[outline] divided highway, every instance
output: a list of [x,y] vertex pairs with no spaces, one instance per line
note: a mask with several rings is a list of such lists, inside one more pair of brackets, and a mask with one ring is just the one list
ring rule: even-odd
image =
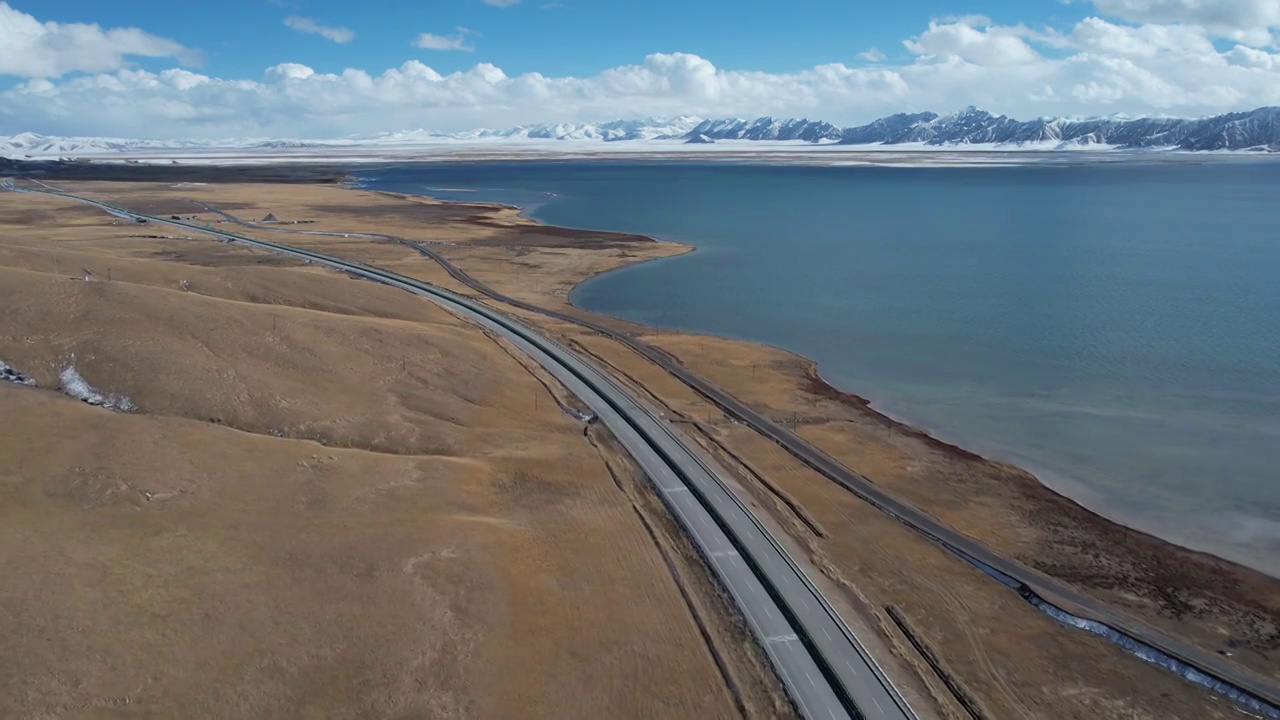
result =
[[[422,296],[506,339],[545,369],[583,402],[617,438],[644,471],[739,608],[802,716],[809,718],[863,718],[867,720],[906,720],[915,716],[895,688],[810,579],[720,476],[724,471],[711,465],[670,423],[639,402],[613,378],[582,357],[518,321],[483,304],[429,284],[357,262],[351,262],[302,249],[163,218],[136,214],[103,202],[52,191],[58,196],[92,205],[120,217],[180,227],[271,252],[289,255],[347,272]],[[26,192],[44,192],[11,187],[5,188]]]
[[[1003,556],[893,496],[794,433],[787,430],[717,386],[687,369],[677,360],[650,344],[593,319],[549,309],[500,293],[472,277],[438,253],[421,244],[390,235],[362,234],[358,235],[401,243],[434,261],[459,282],[498,302],[583,327],[623,344],[664,369],[732,417],[779,444],[811,468],[932,541],[990,575],[994,570],[999,580],[1030,600],[1041,598],[1057,605],[1069,604],[1074,613],[1154,649],[1185,666],[1179,673],[1201,673],[1200,682],[1247,708],[1268,717],[1280,717],[1280,692],[1275,683],[1243,670],[1212,653],[1183,643],[1078,591],[1065,582],[1035,572]],[[206,204],[205,208],[241,225],[262,231],[316,234],[341,234],[260,227]]]

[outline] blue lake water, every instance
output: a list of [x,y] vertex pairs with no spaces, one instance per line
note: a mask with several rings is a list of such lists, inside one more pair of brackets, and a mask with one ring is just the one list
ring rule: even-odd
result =
[[584,308],[650,324],[766,342],[812,357],[831,383],[871,399],[877,407],[978,452],[1020,463],[1053,486],[1103,514],[1174,540],[1280,575],[1280,196],[1280,161],[1212,161],[1208,162],[1089,164],[1046,167],[924,168],[817,167],[594,161],[415,165],[363,171],[366,186],[452,199],[500,201],[523,206],[533,217],[554,224],[641,233],[696,245],[693,254],[624,269],[587,281],[572,298]]

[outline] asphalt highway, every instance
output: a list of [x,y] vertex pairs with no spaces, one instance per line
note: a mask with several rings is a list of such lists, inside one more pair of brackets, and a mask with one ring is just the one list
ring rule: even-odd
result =
[[[687,369],[677,360],[632,335],[586,317],[544,308],[498,292],[472,277],[426,245],[384,234],[363,234],[368,237],[401,243],[436,262],[457,281],[500,303],[582,326],[619,342],[666,370],[733,418],[771,439],[811,468],[1016,591],[1026,600],[1043,600],[1154,649],[1187,666],[1179,671],[1184,674],[1197,673],[1237,703],[1266,717],[1280,717],[1280,690],[1274,681],[1256,675],[1227,662],[1225,658],[1179,641],[1074,589],[1071,585],[1037,572],[999,554],[914,507],[899,500],[795,434],[746,405],[727,392]],[[231,221],[258,230],[277,232],[299,232],[251,224],[213,207],[205,207]],[[341,234],[305,230],[309,234]]]
[[520,322],[481,303],[435,286],[364,264],[181,221],[136,214],[110,204],[59,192],[59,196],[93,205],[116,216],[174,226],[213,235],[224,240],[292,256],[357,275],[428,298],[460,316],[507,339],[564,384],[611,431],[645,472],[733,599],[776,670],[797,709],[806,718],[864,718],[868,720],[904,720],[915,717],[893,685],[805,573],[722,478],[724,470],[713,466],[675,427],[641,403],[608,374],[588,360]]

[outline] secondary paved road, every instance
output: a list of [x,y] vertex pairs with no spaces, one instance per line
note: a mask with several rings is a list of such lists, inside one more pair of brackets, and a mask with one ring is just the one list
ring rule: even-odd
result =
[[96,206],[112,214],[204,232],[234,242],[300,258],[362,276],[431,299],[455,313],[506,338],[553,375],[589,407],[645,471],[743,613],[802,715],[808,718],[865,718],[869,720],[905,720],[915,717],[903,699],[809,578],[721,478],[723,471],[710,465],[671,424],[637,401],[610,376],[577,354],[517,321],[482,304],[434,286],[381,269],[279,244],[162,218],[135,214],[112,205],[63,193],[57,194]]
[[[906,503],[900,501],[811,444],[746,405],[727,392],[684,367],[678,360],[629,334],[586,317],[547,309],[503,294],[478,281],[427,246],[390,235],[364,234],[364,236],[405,244],[442,266],[453,278],[495,301],[593,330],[623,344],[663,368],[732,417],[778,443],[805,464],[937,544],[983,570],[990,569],[1002,576],[1000,580],[1029,600],[1041,598],[1086,619],[1100,623],[1121,634],[1156,649],[1222,685],[1216,689],[1246,707],[1267,717],[1280,717],[1280,690],[1274,681],[1247,672],[1217,655],[1177,640],[1074,589],[1071,585],[1041,574],[999,554]],[[218,209],[205,206],[229,220],[255,229],[278,232],[297,232],[280,228],[268,228],[248,223]],[[316,234],[341,234],[307,231]]]

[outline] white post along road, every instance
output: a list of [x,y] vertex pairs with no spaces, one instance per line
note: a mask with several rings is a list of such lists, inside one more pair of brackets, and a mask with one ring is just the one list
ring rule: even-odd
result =
[[298,257],[422,296],[511,342],[576,395],[615,436],[646,474],[742,613],[801,715],[806,718],[864,718],[868,720],[905,720],[916,718],[897,690],[811,580],[724,480],[725,471],[706,459],[680,431],[639,402],[612,377],[576,353],[522,323],[483,304],[429,284],[368,265],[185,222],[134,213],[109,204],[52,190],[28,190],[5,182],[5,189],[46,193],[93,205],[116,216],[175,226],[266,251]]

